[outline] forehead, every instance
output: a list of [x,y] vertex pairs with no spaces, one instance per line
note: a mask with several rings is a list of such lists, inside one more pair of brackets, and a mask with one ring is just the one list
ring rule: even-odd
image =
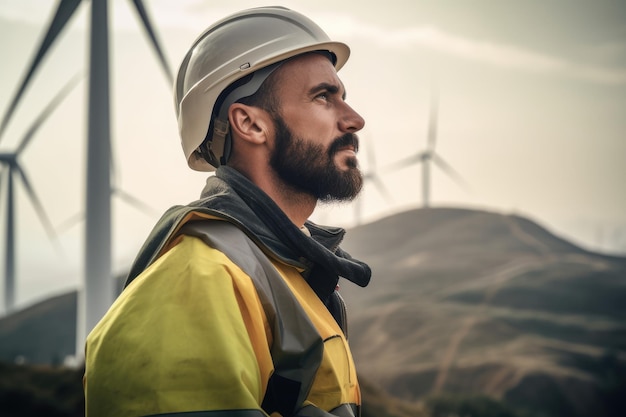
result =
[[317,85],[324,84],[335,86],[338,90],[343,91],[344,86],[337,74],[335,67],[329,59],[324,55],[316,53],[308,53],[292,59],[286,62],[280,66],[278,75],[279,79],[278,88],[278,92],[281,96],[288,93],[305,93]]

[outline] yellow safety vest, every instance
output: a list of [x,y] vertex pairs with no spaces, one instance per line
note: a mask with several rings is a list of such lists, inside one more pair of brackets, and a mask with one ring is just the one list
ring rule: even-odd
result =
[[[116,416],[176,415],[183,412],[195,412],[187,416],[280,416],[354,416],[358,415],[361,401],[355,368],[346,338],[335,320],[301,275],[298,269],[263,254],[254,242],[232,224],[202,213],[196,213],[179,225],[163,245],[159,255],[121,294],[104,317],[88,336],[86,346],[86,369],[84,383],[87,417]],[[191,218],[204,219],[195,223]]]

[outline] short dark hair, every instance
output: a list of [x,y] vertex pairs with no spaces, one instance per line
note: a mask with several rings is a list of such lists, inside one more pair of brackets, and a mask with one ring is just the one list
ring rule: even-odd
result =
[[277,73],[281,71],[275,71],[267,77],[256,92],[249,96],[240,99],[235,102],[250,106],[258,107],[274,115],[278,110],[280,105],[276,90],[280,77]]

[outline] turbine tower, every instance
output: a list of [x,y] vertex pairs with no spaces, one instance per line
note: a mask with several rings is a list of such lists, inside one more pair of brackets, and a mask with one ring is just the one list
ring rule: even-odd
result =
[[[85,239],[86,243],[84,268],[85,286],[84,293],[79,297],[77,339],[77,355],[81,351],[85,338],[110,307],[115,296],[115,284],[111,269],[111,174],[110,170],[111,152],[109,108],[109,55],[108,0],[92,0],[90,52],[90,79],[88,129],[86,223]],[[145,28],[150,37],[171,85],[172,77],[141,0],[133,0],[135,8],[142,20]]]
[[436,165],[462,187],[468,190],[469,186],[459,173],[436,152],[438,112],[438,94],[433,90],[431,98],[427,135],[427,145],[426,149],[402,160],[393,165],[394,169],[400,169],[415,164],[422,163],[422,203],[424,208],[429,207],[431,199],[431,162]]
[[77,83],[81,77],[75,75],[44,109],[24,135],[15,151],[0,153],[0,164],[7,166],[6,173],[6,206],[4,286],[4,302],[5,314],[11,313],[15,307],[16,279],[15,267],[16,263],[16,254],[15,231],[16,225],[15,214],[14,175],[20,180],[50,239],[56,241],[54,229],[44,210],[42,205],[29,180],[25,170],[21,166],[18,159],[41,126]]
[[[91,0],[91,22],[90,27],[87,150],[86,213],[84,277],[84,290],[79,296],[77,332],[77,355],[81,355],[85,338],[88,333],[97,323],[112,303],[114,298],[114,282],[111,272],[111,182],[110,163],[111,145],[110,134],[109,65],[109,35],[108,0]],[[16,107],[30,80],[49,49],[83,0],[60,0],[55,13],[44,38],[11,104],[0,125],[0,138]],[[132,0],[134,7],[139,16],[156,52],[171,85],[173,77],[146,12],[142,0]]]

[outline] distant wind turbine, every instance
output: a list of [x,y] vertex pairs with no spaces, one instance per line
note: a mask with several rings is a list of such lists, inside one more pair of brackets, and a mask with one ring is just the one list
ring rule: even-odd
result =
[[[84,291],[79,297],[77,333],[77,355],[82,355],[84,339],[112,304],[114,297],[114,280],[111,273],[111,184],[110,161],[111,146],[110,133],[109,36],[108,0],[91,0],[90,46],[87,152],[86,210],[84,282],[85,286]],[[83,0],[59,0],[55,14],[48,28],[45,36],[18,90],[0,124],[0,139],[27,86],[49,49]],[[134,7],[139,16],[156,52],[170,84],[172,84],[173,77],[149,19],[142,0],[133,0]]]
[[13,311],[15,304],[15,259],[16,255],[15,236],[16,221],[15,216],[14,175],[20,180],[30,199],[50,239],[56,243],[56,235],[53,227],[45,212],[42,205],[37,196],[25,171],[21,166],[18,159],[27,146],[31,141],[40,127],[68,94],[81,78],[79,74],[71,79],[64,87],[50,102],[40,114],[23,137],[15,151],[0,153],[0,163],[8,168],[2,173],[6,173],[6,221],[5,232],[6,236],[5,245],[4,295],[5,314],[9,314]]
[[[384,184],[377,173],[376,156],[373,141],[367,141],[363,138],[363,142],[366,142],[367,146],[365,148],[368,162],[367,169],[363,174],[364,185],[368,182],[372,182],[378,190],[381,195],[389,201],[391,201],[391,196]],[[355,215],[355,220],[357,225],[360,225],[362,220],[362,194],[354,201]]]
[[[111,195],[118,198],[123,202],[148,216],[153,217],[157,216],[161,213],[148,204],[124,190],[120,187],[116,185],[117,181],[115,179],[116,175],[113,160],[111,166],[113,181],[112,179],[113,184],[111,188]],[[86,220],[86,215],[84,211],[80,211],[64,221],[56,227],[57,233],[62,234],[82,222]]]
[[456,182],[465,189],[469,189],[469,185],[456,170],[439,155],[435,150],[437,139],[438,99],[438,95],[434,90],[431,98],[431,102],[427,136],[427,148],[423,151],[417,153],[392,165],[396,169],[400,169],[415,164],[422,163],[422,185],[423,207],[429,207],[431,195],[430,176],[430,165],[432,161],[435,164]]

